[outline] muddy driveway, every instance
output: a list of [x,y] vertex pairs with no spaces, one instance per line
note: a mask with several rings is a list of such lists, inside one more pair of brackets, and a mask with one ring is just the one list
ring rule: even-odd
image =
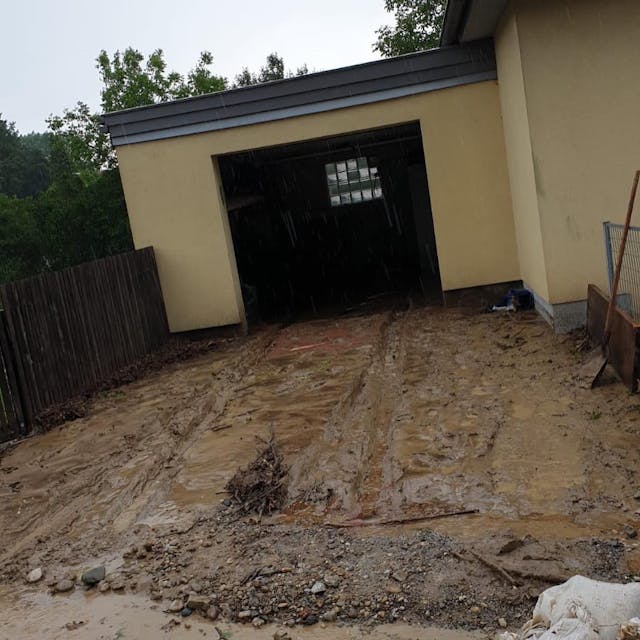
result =
[[[0,576],[13,598],[28,599],[68,573],[103,563],[109,572],[103,588],[150,596],[161,610],[197,591],[222,619],[309,624],[316,622],[435,624],[489,630],[503,617],[510,627],[522,621],[540,589],[577,572],[610,580],[640,573],[635,540],[639,488],[637,456],[640,403],[615,382],[590,391],[578,388],[573,374],[581,360],[574,337],[558,337],[534,314],[482,315],[469,311],[420,308],[299,323],[284,328],[268,327],[96,398],[88,416],[23,442],[0,459]],[[288,467],[286,507],[279,513],[264,519],[242,517],[223,503],[227,479],[256,456],[256,436],[265,436],[272,429]],[[46,576],[34,586],[24,587],[24,575],[41,566]],[[322,581],[323,591],[312,593],[314,583]]]

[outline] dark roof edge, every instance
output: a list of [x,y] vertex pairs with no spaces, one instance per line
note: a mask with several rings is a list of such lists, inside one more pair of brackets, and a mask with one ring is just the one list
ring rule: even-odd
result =
[[110,133],[113,145],[117,146],[236,127],[364,104],[496,78],[495,54],[492,39],[487,39],[456,46],[437,49],[253,86],[105,114],[102,118],[104,128]]
[[448,0],[440,40],[441,46],[448,46],[473,41],[479,39],[493,37],[497,26],[508,5],[508,0]]
[[446,6],[444,19],[440,37],[440,47],[453,45],[459,42],[459,35],[461,32],[468,9],[468,0],[448,0]]
[[267,88],[277,90],[278,86],[293,82],[330,76],[340,72],[356,71],[363,68],[369,68],[379,65],[386,65],[392,61],[408,61],[414,58],[418,58],[430,53],[440,51],[443,47],[433,49],[409,53],[393,57],[326,70],[314,72],[299,76],[269,81],[252,85],[227,89],[213,93],[176,99],[171,101],[112,111],[101,115],[101,121],[110,120],[111,116],[133,114],[163,107],[169,105],[178,105],[199,102],[208,97],[214,96],[239,95],[243,93],[251,94],[257,90]]

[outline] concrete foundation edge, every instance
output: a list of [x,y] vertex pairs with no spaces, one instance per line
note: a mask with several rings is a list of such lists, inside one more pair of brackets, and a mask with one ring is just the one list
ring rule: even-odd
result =
[[586,320],[587,303],[586,299],[564,303],[552,304],[540,296],[525,282],[524,287],[531,291],[534,297],[535,307],[537,311],[553,328],[556,333],[566,333],[574,329],[585,326]]

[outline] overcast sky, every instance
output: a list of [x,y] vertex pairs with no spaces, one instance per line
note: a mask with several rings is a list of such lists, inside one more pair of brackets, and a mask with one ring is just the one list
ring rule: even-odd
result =
[[267,54],[275,50],[284,58],[286,67],[293,69],[306,63],[310,70],[323,70],[378,59],[371,46],[378,26],[392,22],[392,17],[384,11],[383,0],[107,0],[3,0],[2,33],[0,40],[0,113],[23,133],[46,130],[45,118],[81,100],[98,109],[100,85],[94,60],[102,48],[110,52],[132,46],[147,54],[157,48],[163,48],[169,68],[184,73],[194,65],[201,50],[210,50],[214,57],[213,72],[232,79],[244,65],[255,71],[262,65]]

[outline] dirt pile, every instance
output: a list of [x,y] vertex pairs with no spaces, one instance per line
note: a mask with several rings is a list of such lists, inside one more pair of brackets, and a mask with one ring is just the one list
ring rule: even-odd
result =
[[284,504],[287,495],[286,484],[287,469],[284,464],[282,455],[272,432],[268,441],[256,436],[258,443],[263,445],[256,458],[248,467],[237,471],[225,486],[242,513],[256,513],[260,515],[267,515],[279,510]]

